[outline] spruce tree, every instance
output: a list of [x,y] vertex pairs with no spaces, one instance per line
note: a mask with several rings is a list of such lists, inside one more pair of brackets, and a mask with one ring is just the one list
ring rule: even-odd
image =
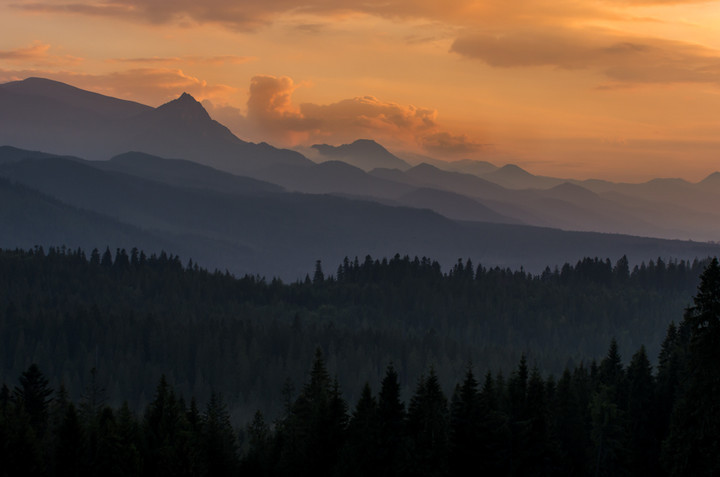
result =
[[686,311],[681,328],[687,330],[688,340],[685,346],[687,356],[685,360],[686,365],[684,371],[685,383],[680,389],[677,403],[672,415],[670,430],[668,437],[664,443],[664,462],[670,475],[720,475],[720,469],[720,379],[720,296],[720,269],[717,258],[714,258],[701,276],[697,294],[694,298],[694,306]]

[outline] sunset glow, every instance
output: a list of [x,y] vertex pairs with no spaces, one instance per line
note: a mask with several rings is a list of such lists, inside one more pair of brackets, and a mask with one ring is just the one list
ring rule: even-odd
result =
[[203,103],[210,113],[242,139],[288,147],[306,147],[315,143],[342,144],[360,138],[373,138],[400,156],[407,152],[450,160],[472,158],[500,164],[515,163],[536,174],[566,177],[637,181],[658,177],[680,177],[696,182],[720,167],[720,1],[615,0],[423,1],[331,1],[169,0],[39,0],[1,0],[0,5],[0,83],[39,75],[81,88],[157,106],[187,92]]

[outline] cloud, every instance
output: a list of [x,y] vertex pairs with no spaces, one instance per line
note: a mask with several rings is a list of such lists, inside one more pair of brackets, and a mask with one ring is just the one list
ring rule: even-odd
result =
[[443,156],[478,152],[483,146],[464,135],[452,134],[442,130],[437,121],[437,110],[382,100],[372,96],[359,96],[327,104],[305,103],[297,105],[292,102],[292,95],[298,87],[291,78],[262,75],[251,78],[246,114],[229,105],[215,105],[211,102],[204,103],[213,118],[225,124],[242,137],[269,138],[287,145],[309,144],[321,142],[344,143],[363,137],[371,137],[386,144],[407,147],[408,143],[418,145],[426,150]]
[[392,102],[381,100],[372,96],[365,96],[342,100],[326,105],[319,105],[311,103],[302,103],[300,109],[304,117],[321,120],[325,130],[363,129],[369,131],[376,130],[391,131],[396,133],[424,131],[436,127],[437,112],[433,109],[417,107],[412,105],[407,106]]
[[536,21],[561,15],[566,18],[588,15],[599,10],[582,0],[521,0],[509,3],[504,0],[487,0],[480,2],[473,0],[455,0],[451,2],[440,2],[425,0],[369,0],[362,2],[350,0],[275,0],[268,2],[259,2],[255,0],[207,0],[200,2],[193,0],[114,0],[110,2],[99,0],[80,0],[73,2],[61,0],[47,0],[43,2],[20,1],[10,4],[16,9],[32,12],[75,14],[112,17],[157,24],[162,23],[184,24],[188,22],[220,24],[236,30],[251,30],[270,24],[281,15],[308,14],[323,17],[343,17],[354,14],[374,15],[382,18],[439,20],[455,24],[465,25],[482,22],[495,23],[502,18],[516,18],[531,17]]
[[296,88],[292,79],[286,76],[280,77],[265,75],[252,77],[249,92],[249,98],[247,104],[247,115],[250,120],[257,122],[260,126],[273,133],[294,132],[303,132],[319,128],[320,124],[316,119],[306,117],[292,103],[291,97]]
[[491,66],[504,68],[549,66],[564,69],[591,69],[596,70],[611,80],[622,83],[720,83],[720,51],[690,43],[652,38],[637,38],[606,30],[566,29],[548,31],[539,29],[529,30],[486,31],[466,33],[457,38],[450,50],[466,57],[480,60]]
[[294,139],[299,140],[322,136],[329,137],[363,137],[369,134],[393,135],[413,138],[422,132],[435,128],[436,113],[433,109],[406,106],[369,96],[351,98],[328,104],[303,103],[296,106],[292,100],[292,96],[297,87],[291,78],[285,76],[279,77],[263,75],[252,77],[247,105],[247,118],[268,133],[287,138],[288,134],[294,134]]
[[474,154],[484,148],[484,145],[470,139],[465,135],[454,135],[448,132],[439,132],[420,137],[421,146],[428,152],[442,156],[455,155],[463,155]]
[[[167,24],[210,23],[219,24],[235,30],[254,30],[271,24],[280,17],[309,15],[329,19],[345,18],[357,14],[396,19],[420,19],[438,21],[460,26],[542,24],[557,24],[569,19],[609,18],[622,16],[627,8],[661,5],[675,5],[705,3],[710,0],[607,0],[596,2],[589,2],[585,0],[517,0],[510,2],[503,0],[455,0],[448,2],[425,0],[368,0],[361,2],[353,0],[277,0],[261,2],[254,0],[114,0],[78,0],[69,2],[65,0],[52,0],[38,1],[16,0],[11,6],[16,9],[34,13],[52,13],[110,17],[154,24]],[[304,20],[299,23],[299,28],[308,27],[313,32],[318,24]]]
[[114,58],[106,61],[111,62],[126,63],[149,64],[176,64],[181,63],[184,65],[216,65],[241,64],[256,60],[256,58],[251,56],[225,55],[219,56],[207,56],[209,57],[199,56],[153,57]]
[[67,83],[85,89],[112,96],[158,106],[158,97],[162,103],[176,98],[183,92],[188,92],[200,100],[217,98],[223,100],[237,90],[229,86],[209,84],[204,80],[185,74],[182,70],[165,68],[141,68],[102,74],[86,74],[63,71],[52,71],[35,69],[19,70],[0,70],[0,82],[12,81],[34,76],[44,77]]
[[82,62],[82,58],[76,57],[69,55],[55,55],[50,53],[51,45],[36,41],[27,47],[7,50],[0,50],[0,60],[17,63],[25,63],[38,66],[41,65],[50,66],[76,64]]

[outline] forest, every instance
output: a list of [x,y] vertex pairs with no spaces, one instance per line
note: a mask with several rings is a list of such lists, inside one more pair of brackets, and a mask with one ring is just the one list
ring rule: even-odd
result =
[[654,374],[644,346],[639,348],[625,367],[614,339],[602,361],[565,369],[560,378],[543,377],[537,367],[530,367],[524,355],[509,376],[489,372],[479,381],[470,364],[448,398],[432,366],[417,378],[414,393],[407,404],[401,397],[397,371],[388,364],[377,395],[366,382],[355,405],[347,403],[336,380],[329,375],[322,351],[318,347],[306,382],[297,395],[283,388],[284,412],[270,425],[259,410],[239,432],[234,431],[222,394],[214,392],[202,409],[193,397],[188,404],[162,376],[143,414],[136,414],[125,403],[116,408],[107,405],[105,392],[95,380],[76,404],[62,386],[55,392],[35,363],[22,373],[13,392],[5,385],[0,393],[0,454],[3,475],[268,475],[405,475],[432,476],[455,475],[481,464],[484,475],[716,475],[720,468],[716,442],[720,433],[720,416],[716,411],[720,380],[718,343],[720,339],[720,267],[714,258],[702,274],[693,306],[687,309],[679,325],[669,324]]
[[715,474],[720,468],[715,450],[720,432],[716,400],[720,379],[717,368],[720,321],[720,270],[716,259],[691,262],[656,261],[631,267],[626,256],[616,260],[587,259],[536,275],[460,261],[444,273],[438,263],[426,258],[347,259],[328,275],[318,261],[313,273],[295,283],[209,271],[165,253],[147,256],[139,250],[109,252],[38,248],[0,252],[0,348],[3,352],[0,401],[0,447],[3,475],[448,475],[481,461],[489,475],[658,475]]

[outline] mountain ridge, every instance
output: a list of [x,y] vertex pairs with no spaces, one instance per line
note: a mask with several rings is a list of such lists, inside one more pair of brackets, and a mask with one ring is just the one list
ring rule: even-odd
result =
[[385,147],[373,140],[369,139],[358,139],[351,143],[338,146],[334,146],[326,144],[315,144],[310,147],[320,154],[319,160],[326,157],[332,160],[340,160],[355,166],[367,172],[378,167],[394,168],[404,170],[408,169],[412,166],[406,162],[388,151]]

